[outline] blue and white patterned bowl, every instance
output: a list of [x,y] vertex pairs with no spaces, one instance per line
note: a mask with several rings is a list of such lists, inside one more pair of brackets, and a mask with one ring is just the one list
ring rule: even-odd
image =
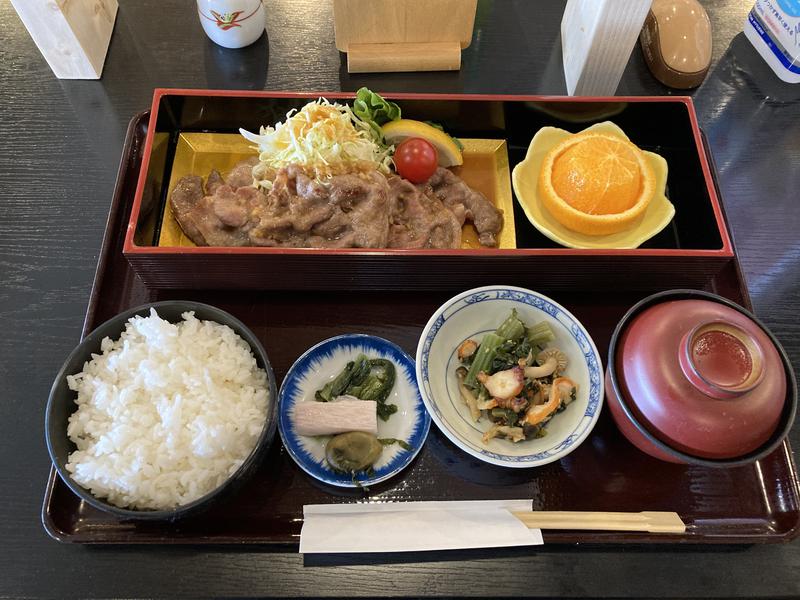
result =
[[[417,377],[425,404],[434,422],[452,442],[468,453],[486,462],[502,466],[522,468],[540,466],[558,460],[578,447],[592,430],[600,414],[604,395],[601,359],[594,343],[585,329],[572,314],[551,299],[530,290],[509,286],[488,286],[467,291],[449,300],[436,311],[427,324],[419,341],[416,358]],[[484,445],[482,435],[492,424],[487,418],[473,423],[467,407],[460,398],[455,370],[460,365],[456,353],[461,342],[470,338],[480,341],[484,334],[495,330],[509,314],[515,307],[519,316],[529,326],[546,320],[551,326],[557,339],[549,345],[560,349],[568,356],[568,365],[563,374],[578,383],[577,399],[548,423],[546,437],[515,443],[505,439],[494,438]]]
[[[295,461],[306,473],[326,484],[342,487],[354,487],[374,485],[397,474],[410,464],[421,448],[429,432],[431,420],[420,397],[413,359],[398,346],[382,338],[360,334],[349,334],[328,339],[310,348],[292,366],[284,379],[279,394],[279,430],[284,446]],[[387,401],[399,408],[387,421],[378,420],[378,437],[402,439],[412,446],[412,451],[405,450],[396,444],[384,447],[383,453],[374,466],[374,474],[368,477],[364,474],[356,475],[357,484],[350,475],[337,473],[325,462],[325,446],[330,436],[313,437],[298,435],[291,418],[295,404],[299,402],[315,402],[314,393],[343,370],[348,362],[354,360],[361,352],[371,358],[384,358],[393,362],[396,368],[396,379],[394,387]]]

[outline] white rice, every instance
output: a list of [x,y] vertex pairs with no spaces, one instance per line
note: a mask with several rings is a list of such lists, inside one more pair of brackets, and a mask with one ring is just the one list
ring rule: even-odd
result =
[[177,324],[166,322],[152,308],[149,317],[130,318],[119,340],[104,339],[101,345],[102,355],[94,355],[79,374],[66,377],[71,390],[76,391],[78,409],[70,416],[67,433],[78,449],[70,455],[66,467],[73,479],[96,496],[120,507],[140,509],[169,509],[192,502],[220,486],[235,472],[255,446],[264,425],[269,401],[266,372],[258,367],[249,345],[228,326],[196,319],[193,312],[182,313],[183,321]]

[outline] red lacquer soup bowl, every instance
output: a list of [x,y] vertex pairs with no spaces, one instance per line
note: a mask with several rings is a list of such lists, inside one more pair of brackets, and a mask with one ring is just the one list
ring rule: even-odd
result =
[[623,435],[643,452],[667,462],[713,466],[734,466],[754,461],[772,452],[782,441],[793,424],[797,402],[797,385],[793,370],[781,345],[756,317],[743,308],[717,295],[693,290],[676,290],[654,294],[632,307],[619,323],[612,337],[606,374],[606,393],[613,418]]

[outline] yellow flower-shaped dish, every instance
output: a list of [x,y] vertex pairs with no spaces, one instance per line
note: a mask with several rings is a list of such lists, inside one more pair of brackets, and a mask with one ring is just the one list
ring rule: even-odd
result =
[[[515,167],[512,173],[512,182],[515,194],[531,224],[544,235],[557,243],[570,248],[595,249],[627,249],[636,248],[661,231],[669,224],[675,213],[674,207],[665,195],[668,168],[666,160],[656,153],[642,151],[655,174],[655,190],[654,195],[643,215],[630,228],[620,232],[603,235],[588,235],[571,230],[558,222],[543,204],[538,188],[539,175],[546,156],[551,149],[574,134],[558,128],[544,127],[538,131],[532,140],[525,159]],[[604,122],[592,126],[585,130],[613,135],[628,140],[624,132],[612,122]]]

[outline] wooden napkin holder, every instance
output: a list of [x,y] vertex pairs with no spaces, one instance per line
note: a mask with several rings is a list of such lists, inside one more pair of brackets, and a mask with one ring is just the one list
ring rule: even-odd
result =
[[10,0],[26,28],[56,76],[62,79],[100,79],[118,8],[118,0]]
[[333,0],[336,47],[347,54],[347,64],[349,73],[460,70],[461,51],[471,43],[478,0]]

